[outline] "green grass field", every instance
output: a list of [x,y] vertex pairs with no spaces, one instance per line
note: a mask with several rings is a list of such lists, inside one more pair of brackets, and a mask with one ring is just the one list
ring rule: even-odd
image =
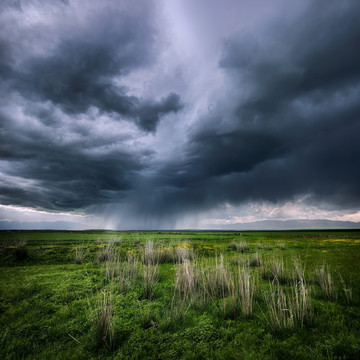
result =
[[0,236],[0,359],[284,359],[360,359],[360,231],[256,232],[123,232],[105,231],[61,232],[39,231],[1,231]]

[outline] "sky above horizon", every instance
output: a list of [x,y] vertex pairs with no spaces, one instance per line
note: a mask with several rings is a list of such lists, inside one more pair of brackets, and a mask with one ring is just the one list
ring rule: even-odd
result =
[[119,1],[5,0],[0,6],[0,222],[54,222],[75,223],[83,227],[118,229],[203,228],[261,220],[318,219],[360,221],[360,2],[356,0],[305,0],[300,2],[255,0],[157,0]]

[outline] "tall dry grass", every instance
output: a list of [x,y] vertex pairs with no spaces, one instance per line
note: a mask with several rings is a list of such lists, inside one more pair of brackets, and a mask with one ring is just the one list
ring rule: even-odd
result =
[[159,268],[158,264],[152,265],[154,264],[149,264],[151,265],[144,265],[142,266],[141,297],[144,299],[152,300],[154,296],[154,292],[156,283],[159,281]]
[[212,299],[216,298],[225,297],[229,294],[231,283],[231,275],[228,266],[225,266],[224,259],[223,255],[221,253],[220,257],[216,257],[214,262],[202,262],[199,268],[198,274],[200,289],[204,292],[204,296]]
[[176,270],[175,284],[173,301],[173,303],[175,299],[179,299],[186,302],[193,303],[196,299],[196,293],[198,285],[198,276],[197,269],[196,265],[192,263],[189,259],[184,258],[181,263],[177,265]]
[[250,247],[248,243],[244,241],[236,242],[234,239],[229,245],[230,248],[235,251],[239,251],[239,252],[243,253],[250,250]]
[[297,327],[305,326],[311,324],[312,315],[311,300],[310,302],[309,290],[304,281],[299,281],[294,283],[290,289],[283,289],[278,282],[271,282],[265,298],[268,308],[267,320],[271,328],[276,334],[287,330],[292,330]]
[[176,248],[175,257],[175,259],[177,263],[181,263],[187,260],[192,260],[196,257],[195,256],[193,249],[191,249],[190,245],[186,244],[184,244]]
[[340,274],[340,278],[342,286],[342,287],[346,300],[349,305],[352,303],[352,297],[353,293],[352,292],[352,288],[347,284],[346,283],[341,275]]
[[235,285],[234,289],[234,293],[236,294],[239,301],[242,312],[245,316],[251,316],[253,312],[254,302],[254,298],[257,288],[257,278],[251,274],[249,269],[244,267],[242,268],[239,267]]
[[289,273],[285,269],[284,262],[282,258],[268,258],[263,264],[263,266],[261,270],[261,274],[263,279],[272,281],[275,280],[279,282],[280,283],[286,283],[289,279],[291,277]]
[[151,265],[155,265],[163,263],[173,263],[176,259],[176,255],[173,246],[155,246],[153,240],[148,240],[145,244],[143,252],[141,259],[143,264]]
[[260,250],[272,250],[272,246],[271,244],[263,243],[259,242],[257,245],[257,248]]
[[257,253],[255,253],[249,261],[249,266],[252,267],[260,267],[262,264],[261,256]]
[[101,263],[103,262],[112,261],[113,261],[116,255],[115,246],[113,241],[110,241],[106,243],[106,245],[99,249],[97,256],[97,261]]
[[74,259],[76,264],[82,264],[84,262],[85,256],[85,248],[82,246],[77,246],[75,249],[75,259]]
[[322,292],[323,296],[329,299],[336,299],[337,295],[331,272],[329,268],[324,265],[322,267],[315,269],[316,278]]
[[89,307],[93,325],[92,329],[93,333],[94,345],[98,348],[110,348],[113,346],[114,334],[115,310],[114,306],[113,291],[112,287],[102,290],[98,295],[95,304],[91,305],[89,300]]
[[254,297],[257,287],[256,277],[252,275],[248,267],[239,266],[235,272],[224,259],[223,254],[213,259],[199,259],[192,261],[186,259],[177,265],[174,295],[173,302],[186,302],[200,307],[210,302],[214,303],[216,299],[223,299],[221,311],[225,313],[231,312],[236,315],[238,308],[246,316],[253,315]]

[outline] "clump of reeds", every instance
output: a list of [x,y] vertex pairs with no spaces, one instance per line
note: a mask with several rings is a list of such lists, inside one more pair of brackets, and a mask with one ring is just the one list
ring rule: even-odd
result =
[[344,292],[345,297],[348,304],[351,304],[352,302],[352,288],[347,285],[341,275],[340,274],[340,279],[342,284],[342,288]]
[[85,248],[81,246],[77,246],[75,249],[75,263],[78,264],[82,264],[84,262],[85,256]]
[[293,275],[292,277],[294,282],[300,281],[302,282],[306,282],[305,277],[305,269],[300,259],[301,258],[295,257],[293,259],[294,268],[293,271]]
[[124,261],[122,261],[119,256],[114,257],[111,261],[106,262],[105,273],[107,280],[118,285],[118,289],[119,293],[127,293],[131,287],[139,277],[139,262],[137,258],[131,255]]
[[235,240],[231,240],[233,241],[229,244],[229,248],[232,250],[237,251],[237,248],[238,244]]
[[223,257],[221,254],[220,258],[216,258],[215,261],[202,262],[202,263],[183,258],[177,266],[174,295],[173,303],[176,300],[186,301],[193,305],[196,301],[197,306],[211,300],[225,297],[229,294],[230,284],[230,274],[228,268],[225,266]]
[[202,264],[200,268],[199,279],[201,283],[201,288],[204,292],[204,296],[211,298],[211,299],[220,297],[224,297],[228,295],[230,286],[231,286],[230,281],[231,276],[228,267],[225,266],[224,259],[223,255],[221,253],[220,258],[216,257],[215,263]]
[[324,296],[329,299],[336,299],[337,296],[336,291],[331,272],[330,272],[329,268],[324,265],[320,268],[315,269],[316,277],[317,281],[321,289],[323,296]]
[[232,265],[239,266],[247,266],[249,265],[249,261],[248,259],[238,255],[231,258],[229,263]]
[[175,252],[173,247],[169,246],[170,247],[163,247],[159,250],[161,251],[159,262],[160,260],[160,263],[174,263],[175,261],[175,256],[176,258]]
[[304,281],[299,281],[294,283],[290,289],[282,289],[279,283],[269,283],[270,288],[265,296],[265,298],[268,308],[267,320],[273,332],[278,333],[288,330],[292,330],[297,327],[309,325],[311,323],[312,311],[310,300],[309,291]]
[[114,334],[114,326],[115,316],[114,312],[113,291],[110,287],[109,289],[105,289],[98,294],[95,305],[89,307],[92,313],[94,342],[97,348],[110,348],[113,346]]
[[155,286],[159,279],[159,268],[157,264],[153,265],[154,264],[149,264],[147,265],[143,265],[142,270],[141,292],[141,297],[144,299],[152,300],[154,296],[154,292]]
[[106,245],[99,250],[97,257],[98,262],[103,262],[112,261],[115,257],[116,254],[114,244],[112,241],[109,241]]
[[20,238],[16,240],[14,245],[18,247],[25,247],[28,242],[28,240],[24,238]]
[[191,260],[194,259],[194,253],[193,251],[188,244],[184,244],[176,248],[175,256],[176,260],[177,263],[181,263],[187,260]]
[[139,262],[137,258],[134,256],[130,255],[127,257],[127,261],[125,263],[124,273],[126,274],[126,277],[133,278],[137,278],[138,274],[138,270]]
[[279,243],[276,245],[278,249],[279,248],[281,250],[285,250],[286,246],[285,242],[280,242],[282,243]]
[[240,241],[238,245],[238,251],[242,252],[242,253],[250,250],[250,248],[247,242],[243,241]]
[[268,260],[264,265],[262,269],[262,275],[263,279],[268,280],[275,280],[283,284],[287,282],[291,277],[287,270],[285,270],[285,268],[283,259],[278,258],[275,258]]
[[142,257],[142,263],[148,265],[154,265],[159,263],[159,255],[154,246],[154,245],[153,241],[150,240],[145,243],[144,251]]
[[257,284],[255,277],[251,275],[250,270],[244,266],[238,266],[238,271],[234,273],[224,259],[223,254],[213,260],[198,262],[192,262],[186,259],[177,266],[174,296],[173,303],[176,301],[186,302],[197,306],[201,306],[217,299],[222,299],[218,309],[223,316],[235,316],[238,312],[238,308],[246,316],[250,316],[253,310],[254,296]]
[[115,244],[120,244],[123,240],[122,236],[120,235],[117,236],[115,235],[111,237],[111,242]]
[[144,250],[142,256],[142,262],[143,264],[154,265],[162,263],[167,263],[176,261],[175,260],[175,256],[173,247],[155,246],[152,240],[150,240],[145,243]]
[[116,277],[119,275],[120,265],[120,260],[118,256],[115,256],[111,258],[111,261],[106,261],[105,264],[106,265],[102,268],[106,271],[105,272],[106,279],[111,281]]
[[255,253],[249,261],[249,266],[252,267],[260,267],[261,265],[261,258],[259,254],[257,253]]
[[272,250],[272,246],[269,244],[265,244],[260,242],[257,244],[257,248],[260,250]]
[[239,301],[242,312],[245,316],[251,316],[253,312],[254,298],[257,286],[257,282],[254,276],[252,276],[248,268],[242,267],[244,268],[239,267],[237,276],[235,280],[235,289],[234,293],[235,293]]
[[176,274],[173,303],[176,297],[183,301],[187,301],[191,303],[195,302],[196,288],[198,285],[198,281],[197,270],[194,265],[190,261],[190,260],[186,258],[182,258],[182,262],[178,264],[176,270]]
[[232,250],[237,251],[244,253],[244,252],[249,251],[250,248],[247,242],[243,241],[237,242],[234,240],[229,244],[229,246]]

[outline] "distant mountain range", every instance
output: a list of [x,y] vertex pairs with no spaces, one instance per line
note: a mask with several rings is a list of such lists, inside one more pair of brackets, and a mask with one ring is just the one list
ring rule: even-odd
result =
[[301,219],[299,220],[270,220],[258,221],[246,223],[238,223],[222,225],[220,228],[222,230],[240,230],[244,231],[249,230],[310,230],[343,229],[360,229],[360,223],[356,222],[344,221],[336,221],[317,219],[319,220],[305,220]]
[[[202,230],[206,229],[211,230],[222,230],[229,231],[233,230],[237,231],[270,230],[333,230],[360,229],[360,224],[359,222],[322,220],[268,220],[243,223],[236,223],[216,226],[212,225],[205,226]],[[79,230],[84,229],[84,225],[73,222],[58,221],[56,222],[29,222],[7,221],[0,221],[0,230]]]

